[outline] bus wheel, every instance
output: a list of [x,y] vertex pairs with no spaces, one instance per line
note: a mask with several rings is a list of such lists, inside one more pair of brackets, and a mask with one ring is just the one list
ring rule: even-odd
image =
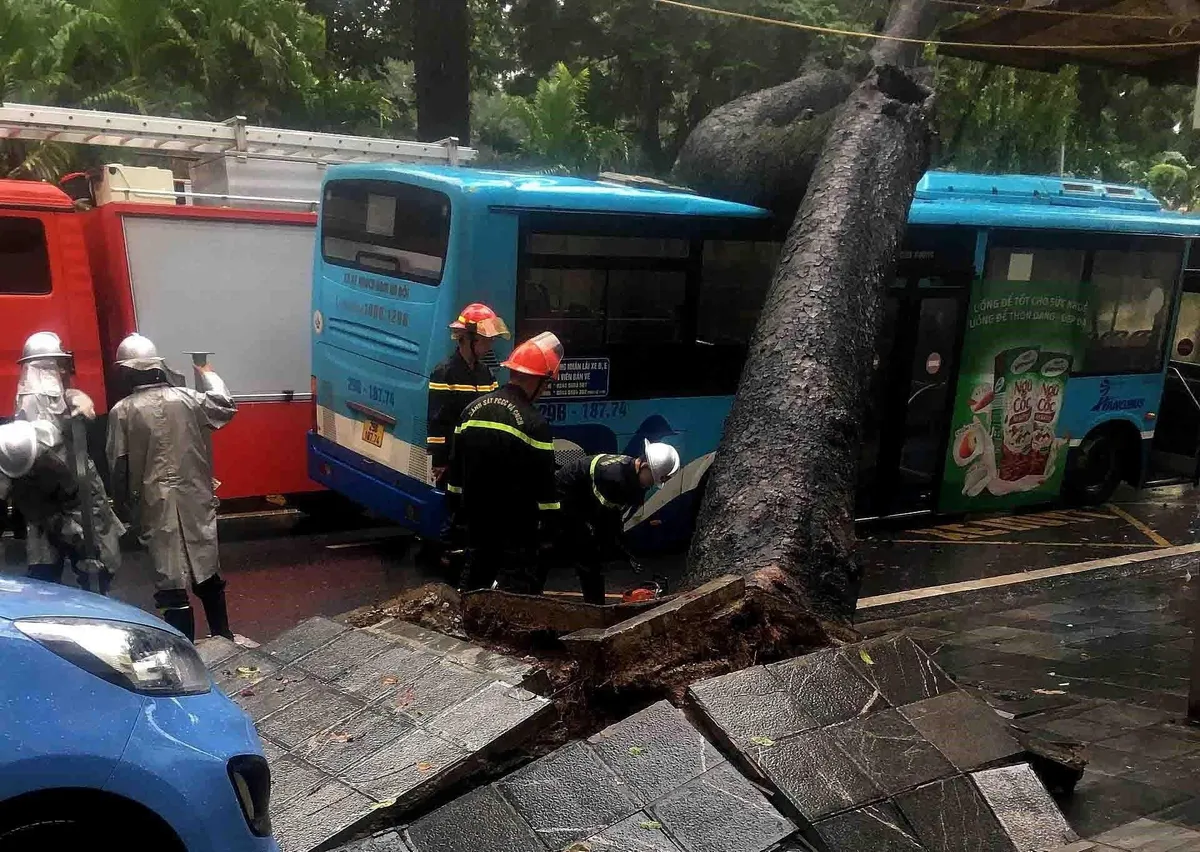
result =
[[1098,431],[1089,435],[1079,447],[1069,453],[1065,475],[1064,494],[1071,502],[1083,505],[1098,505],[1107,502],[1120,484],[1122,467],[1121,446],[1116,435],[1109,431]]

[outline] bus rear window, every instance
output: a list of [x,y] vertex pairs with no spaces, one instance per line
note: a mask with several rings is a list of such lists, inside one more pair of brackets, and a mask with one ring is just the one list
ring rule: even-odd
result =
[[39,219],[26,217],[1,217],[0,222],[0,295],[35,295],[51,293],[51,273],[43,223]]
[[322,207],[322,257],[330,263],[436,285],[441,281],[448,247],[451,209],[449,198],[443,193],[407,184],[386,181],[348,180],[331,182],[326,186]]

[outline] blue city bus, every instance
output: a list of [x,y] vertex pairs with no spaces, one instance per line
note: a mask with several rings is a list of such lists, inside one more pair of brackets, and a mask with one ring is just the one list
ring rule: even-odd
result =
[[[671,547],[686,541],[787,227],[760,209],[672,190],[563,177],[385,164],[330,167],[324,186],[314,267],[313,318],[314,424],[309,439],[309,474],[314,480],[423,536],[435,537],[443,525],[443,495],[433,488],[425,441],[428,375],[453,346],[446,327],[464,304],[479,300],[496,308],[521,340],[541,331],[555,331],[567,350],[560,377],[538,404],[553,428],[560,457],[601,452],[637,453],[644,439],[671,442],[684,460],[683,472],[652,495],[626,526],[634,547]],[[1066,499],[1089,503],[1106,501],[1119,482],[1195,481],[1200,430],[1200,274],[1187,263],[1192,239],[1200,235],[1200,220],[1167,211],[1144,189],[1060,178],[933,173],[918,188],[885,310],[860,465],[859,517],[996,510]]]

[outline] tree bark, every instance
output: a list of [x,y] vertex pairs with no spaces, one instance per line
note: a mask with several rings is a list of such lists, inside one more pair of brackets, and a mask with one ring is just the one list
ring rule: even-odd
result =
[[[740,384],[710,475],[689,557],[688,585],[695,585],[728,572],[743,573],[759,592],[835,623],[846,623],[854,613],[859,573],[854,556],[853,511],[864,406],[887,283],[916,183],[927,167],[932,141],[932,93],[892,66],[877,67],[837,113],[804,199],[789,233],[749,349]],[[831,97],[836,90],[826,75],[824,94]]]
[[786,222],[794,216],[807,187],[838,106],[848,98],[858,77],[849,70],[818,67],[807,70],[793,81],[743,96],[715,110],[695,127],[681,149],[674,170],[674,180],[707,195],[768,208]]
[[421,141],[436,141],[455,135],[464,146],[470,142],[470,22],[468,0],[414,0],[412,48],[413,49],[418,136]]

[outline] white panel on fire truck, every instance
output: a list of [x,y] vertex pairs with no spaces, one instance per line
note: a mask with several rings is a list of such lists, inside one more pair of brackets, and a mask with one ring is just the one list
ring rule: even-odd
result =
[[116,201],[133,201],[142,203],[172,205],[176,203],[174,195],[175,185],[172,170],[155,167],[139,167],[116,164],[110,164],[103,167],[100,179],[95,188],[96,204],[101,205]]
[[212,351],[211,362],[238,399],[310,398],[311,356],[309,335],[312,263],[315,229],[309,225],[288,225],[265,222],[233,222],[133,216],[123,218],[138,330],[156,342],[159,351],[175,369],[191,377],[189,351]]

